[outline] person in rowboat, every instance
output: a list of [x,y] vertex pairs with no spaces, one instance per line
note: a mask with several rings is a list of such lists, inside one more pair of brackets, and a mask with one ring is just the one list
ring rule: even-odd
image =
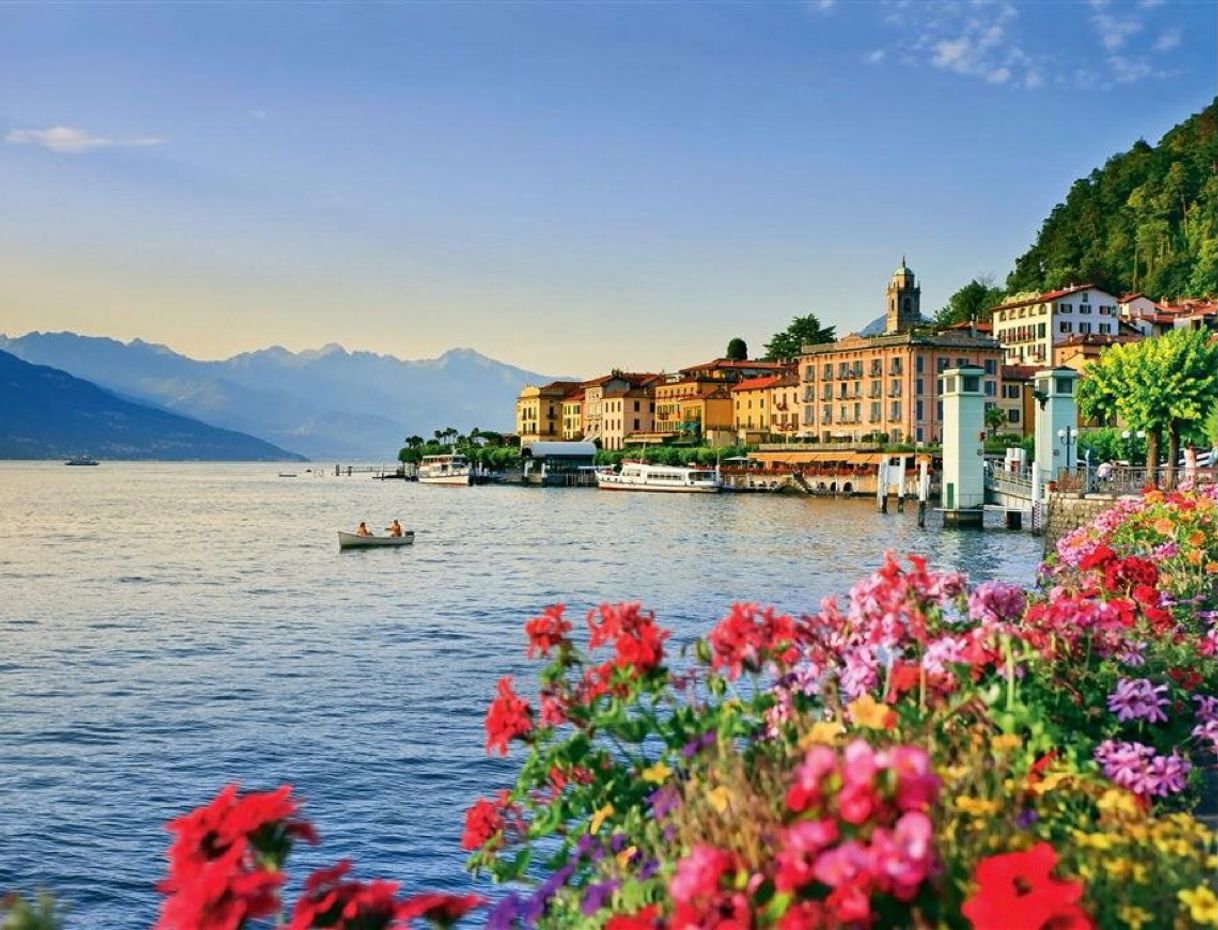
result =
[[362,537],[368,537],[373,535],[364,521],[361,521],[355,534]]
[[397,538],[401,538],[403,534],[403,531],[398,519],[395,518],[387,529],[390,537]]

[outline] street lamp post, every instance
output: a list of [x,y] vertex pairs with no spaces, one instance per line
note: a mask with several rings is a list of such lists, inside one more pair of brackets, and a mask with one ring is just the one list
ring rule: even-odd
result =
[[1059,441],[1064,445],[1066,452],[1066,462],[1065,467],[1068,472],[1071,467],[1071,448],[1077,443],[1078,435],[1078,429],[1075,427],[1066,427],[1059,430],[1057,434]]
[[1122,431],[1121,435],[1126,444],[1126,457],[1131,468],[1133,464],[1133,439],[1141,440],[1145,438],[1146,434],[1144,430],[1138,430],[1134,433],[1127,429]]

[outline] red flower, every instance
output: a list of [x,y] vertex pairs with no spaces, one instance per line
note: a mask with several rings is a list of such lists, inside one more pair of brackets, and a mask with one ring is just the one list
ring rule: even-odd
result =
[[1082,882],[1057,880],[1050,875],[1056,863],[1056,852],[1049,843],[1040,842],[1027,851],[990,856],[979,863],[973,875],[978,888],[962,907],[962,912],[971,922],[975,930],[1090,930],[1093,926],[1089,916],[1077,905],[1083,894]]
[[613,672],[615,667],[612,662],[606,662],[599,665],[586,669],[577,691],[577,698],[583,705],[589,705],[601,696],[609,693],[614,689],[612,684]]
[[1104,543],[1097,546],[1082,559],[1079,564],[1080,570],[1085,571],[1100,567],[1112,560],[1116,559],[1116,552]]
[[193,873],[188,880],[170,885],[171,879],[161,883],[159,890],[171,894],[164,903],[155,930],[240,930],[248,919],[272,916],[279,908],[279,889],[286,879],[282,872],[263,869],[243,870],[239,864],[240,856],[231,853],[225,857],[209,862]]
[[536,654],[547,658],[551,649],[561,649],[568,641],[566,634],[571,631],[572,625],[563,618],[564,605],[558,604],[546,608],[541,616],[535,618],[525,623],[525,630],[529,641],[527,655],[531,660]]
[[656,919],[658,910],[657,905],[652,904],[632,915],[614,915],[606,922],[604,930],[653,930],[656,924]]
[[310,930],[314,928],[333,928],[337,930],[394,930],[403,925],[394,923],[399,905],[396,899],[398,883],[378,879],[367,883],[343,878],[352,866],[348,860],[343,860],[332,867],[315,871],[306,879],[304,891],[294,907],[288,930]]
[[1147,560],[1133,556],[1122,559],[1108,562],[1104,568],[1105,587],[1110,591],[1123,593],[1136,586],[1146,586],[1153,587],[1158,582],[1158,571],[1155,565]]
[[501,834],[505,826],[505,821],[496,804],[486,799],[480,798],[465,812],[465,827],[461,843],[463,849],[470,851],[482,848],[487,842]]
[[632,671],[637,674],[646,672],[661,665],[663,654],[663,642],[669,637],[669,632],[657,626],[653,612],[642,612],[637,602],[617,605],[602,604],[598,609],[589,612],[586,619],[590,634],[589,648],[593,650],[612,641],[615,647],[614,666]]
[[457,895],[432,892],[425,892],[413,896],[407,899],[398,906],[396,915],[407,927],[410,921],[420,917],[443,927],[448,927],[470,911],[485,904],[487,899],[475,894]]
[[708,637],[712,652],[712,667],[716,669],[727,668],[729,679],[736,680],[743,670],[759,671],[767,658],[781,665],[789,665],[798,657],[796,625],[790,616],[777,614],[772,606],[761,610],[756,605],[738,603],[733,605],[731,614],[717,625]]
[[512,691],[511,677],[503,677],[498,682],[496,698],[491,702],[485,721],[486,749],[489,754],[496,750],[506,757],[509,740],[529,734],[532,727],[532,718],[529,706]]
[[279,903],[278,890],[285,879],[280,870],[294,840],[317,841],[316,833],[308,822],[295,817],[299,805],[290,798],[291,786],[285,785],[274,791],[239,795],[237,784],[226,786],[210,803],[168,823],[168,829],[177,835],[169,851],[169,874],[157,887],[167,897],[156,930],[236,930],[244,921],[275,914]]

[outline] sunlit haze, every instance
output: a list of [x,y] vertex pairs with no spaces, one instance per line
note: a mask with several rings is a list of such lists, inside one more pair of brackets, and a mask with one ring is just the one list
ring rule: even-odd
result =
[[611,367],[671,369],[716,355],[736,335],[755,351],[795,314],[813,311],[844,333],[882,313],[885,280],[904,254],[920,278],[928,311],[976,274],[1002,278],[1070,184],[1140,137],[1151,140],[1210,101],[1215,91],[1214,3],[820,3],[780,4],[455,4],[451,5],[129,4],[6,5],[0,12],[0,331],[61,330],[162,342],[198,358],[216,358],[277,343],[298,350],[331,342],[418,359],[461,345],[540,372],[592,376]]

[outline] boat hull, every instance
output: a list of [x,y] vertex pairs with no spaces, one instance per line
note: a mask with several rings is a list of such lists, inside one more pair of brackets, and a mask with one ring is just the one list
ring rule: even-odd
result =
[[616,484],[598,483],[599,490],[645,492],[692,493],[701,494],[720,492],[720,487],[671,487],[637,484]]
[[718,493],[721,489],[720,485],[697,484],[692,485],[672,484],[664,484],[653,481],[624,481],[615,475],[598,475],[597,483],[599,490],[650,492],[681,493]]
[[338,531],[340,549],[355,549],[408,546],[414,542],[414,531],[407,531],[400,537],[378,536],[366,536]]
[[418,479],[419,483],[426,484],[457,486],[469,486],[472,482],[472,476],[467,473],[466,474],[450,475],[426,476],[420,475]]

